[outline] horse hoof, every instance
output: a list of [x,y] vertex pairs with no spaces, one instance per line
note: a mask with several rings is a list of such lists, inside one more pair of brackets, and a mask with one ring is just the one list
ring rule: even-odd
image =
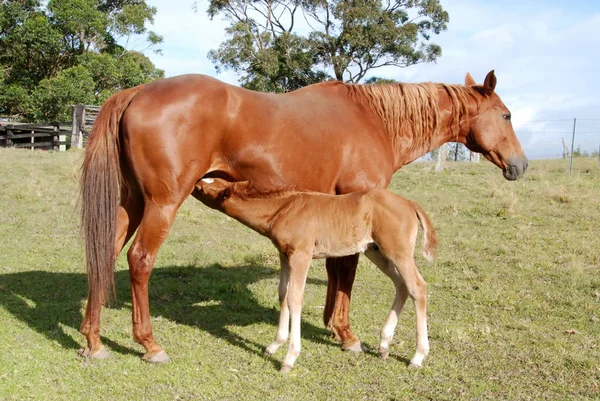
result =
[[146,353],[142,358],[144,361],[152,363],[165,363],[170,362],[170,358],[168,356],[165,351],[160,351],[160,352],[153,355]]
[[355,353],[359,353],[363,352],[362,346],[360,341],[356,341],[350,344],[344,344],[342,348],[346,351],[354,352]]
[[421,367],[422,366],[411,362],[408,366],[408,369],[413,370],[420,369]]
[[382,360],[386,360],[389,356],[390,352],[389,348],[385,349],[379,349],[380,356]]
[[281,370],[280,368],[280,373],[290,373],[292,369],[292,366],[286,365],[282,365]]
[[78,354],[83,357],[87,359],[91,358],[92,359],[101,360],[106,359],[110,357],[110,354],[108,350],[103,346],[100,350],[92,352],[88,347],[84,349],[79,350]]

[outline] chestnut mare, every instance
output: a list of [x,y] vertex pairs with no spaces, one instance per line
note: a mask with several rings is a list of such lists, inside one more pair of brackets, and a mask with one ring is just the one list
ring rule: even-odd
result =
[[408,368],[419,368],[429,352],[426,317],[427,287],[415,264],[414,253],[419,223],[423,229],[422,247],[424,256],[431,262],[434,258],[437,246],[437,239],[431,221],[420,206],[385,189],[375,188],[343,195],[330,195],[313,192],[275,191],[270,193],[257,190],[248,182],[230,183],[221,179],[205,178],[196,185],[198,198],[208,206],[223,212],[272,240],[280,255],[281,267],[279,288],[280,316],[275,339],[264,352],[271,356],[290,337],[288,351],[282,364],[281,372],[290,372],[300,352],[301,346],[300,324],[304,289],[311,260],[317,258],[346,256],[362,252],[383,272],[391,278],[396,288],[395,299],[381,331],[379,351],[384,359],[389,355],[389,344],[393,336],[400,313],[408,296],[414,301],[416,309],[417,331],[417,348]]
[[[90,136],[82,169],[82,225],[85,237],[89,290],[87,307],[81,330],[88,340],[84,356],[103,358],[108,355],[100,339],[100,316],[103,303],[114,289],[114,266],[116,257],[137,229],[137,234],[128,252],[132,299],[133,337],[147,349],[143,359],[153,362],[167,362],[168,356],[152,337],[148,296],[148,281],[159,249],[167,237],[180,204],[195,190],[196,183],[204,177],[220,177],[232,182],[249,180],[264,189],[288,186],[330,194],[342,194],[388,185],[393,173],[406,164],[449,141],[461,142],[501,168],[506,179],[515,181],[527,168],[527,160],[511,126],[509,111],[495,92],[496,78],[492,70],[486,77],[483,85],[477,85],[468,73],[465,85],[433,84],[350,85],[339,82],[320,83],[286,94],[259,93],[226,84],[207,76],[187,75],[162,80],[122,91],[109,98],[102,107]],[[360,350],[360,342],[350,330],[348,316],[351,291],[359,255],[327,260],[328,286],[324,320],[347,349]]]

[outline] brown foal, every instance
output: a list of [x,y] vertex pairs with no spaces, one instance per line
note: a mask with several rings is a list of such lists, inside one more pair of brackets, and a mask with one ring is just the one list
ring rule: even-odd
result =
[[414,251],[419,223],[423,228],[423,254],[429,261],[433,260],[437,245],[435,232],[427,215],[420,206],[389,191],[377,188],[345,195],[328,195],[312,192],[281,191],[268,193],[258,191],[250,185],[249,181],[233,183],[220,179],[205,178],[196,185],[200,200],[208,206],[224,212],[272,241],[280,253],[281,268],[279,288],[280,316],[275,339],[266,349],[265,353],[271,355],[290,337],[288,351],[281,368],[282,373],[291,371],[300,352],[300,324],[304,289],[311,260],[315,258],[339,257],[362,252],[381,270],[393,280],[396,289],[395,300],[381,331],[379,351],[384,359],[389,355],[389,344],[398,321],[398,316],[408,296],[412,298],[416,307],[417,329],[417,344],[416,351],[410,362],[409,368],[419,368],[429,351],[426,319],[427,287],[414,262]]

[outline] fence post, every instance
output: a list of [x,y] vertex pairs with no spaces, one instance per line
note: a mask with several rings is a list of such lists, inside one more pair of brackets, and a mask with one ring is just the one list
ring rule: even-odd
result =
[[12,147],[13,145],[12,136],[13,138],[13,133],[11,129],[7,129],[6,147]]
[[58,125],[54,125],[53,128],[54,134],[52,139],[53,141],[53,149],[54,151],[58,151],[59,149],[59,139],[58,132],[59,128]]
[[447,157],[448,151],[448,144],[446,143],[439,147],[439,149],[436,164],[435,171],[438,172],[442,171],[444,169],[444,165]]
[[571,149],[570,162],[570,172],[572,172],[573,157],[574,149],[574,142],[576,127],[576,118],[574,118],[573,130],[572,139]]
[[73,106],[72,118],[71,143],[71,147],[80,149],[83,148],[83,136],[81,130],[84,123],[83,119],[84,117],[84,106],[79,104]]

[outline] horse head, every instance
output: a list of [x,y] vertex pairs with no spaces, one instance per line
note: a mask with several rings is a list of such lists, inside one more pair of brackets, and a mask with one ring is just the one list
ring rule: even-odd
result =
[[483,96],[478,108],[478,112],[470,115],[469,128],[465,145],[471,150],[483,154],[484,157],[503,170],[503,176],[508,180],[516,180],[524,174],[528,166],[528,161],[516,136],[511,121],[511,113],[494,90],[497,80],[493,70],[486,75],[483,85],[477,85],[469,73],[466,74],[465,86],[470,86]]

